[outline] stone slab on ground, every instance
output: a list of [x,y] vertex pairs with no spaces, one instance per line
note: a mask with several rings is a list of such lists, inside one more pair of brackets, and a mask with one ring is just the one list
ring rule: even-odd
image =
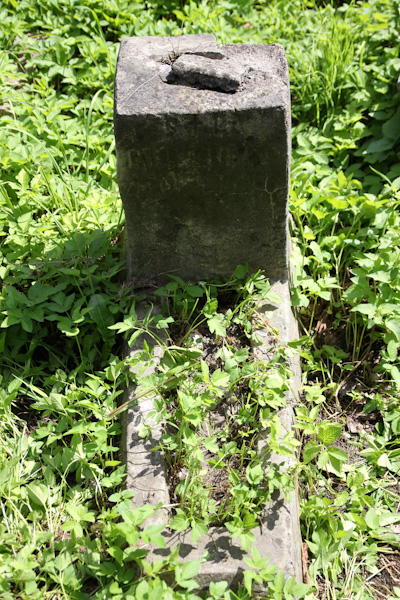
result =
[[128,279],[157,278],[170,271],[184,279],[202,279],[215,275],[228,276],[246,260],[252,273],[261,268],[270,279],[288,278],[288,198],[291,143],[290,134],[290,95],[288,69],[284,50],[281,45],[243,44],[218,45],[213,34],[174,37],[155,37],[123,38],[118,58],[115,86],[114,122],[116,145],[118,182],[126,216]]
[[[132,501],[134,508],[149,503],[155,506],[159,501],[168,506],[169,498],[165,477],[164,459],[160,451],[153,452],[151,448],[157,445],[161,434],[161,425],[152,422],[150,439],[146,442],[138,436],[139,428],[147,412],[153,409],[152,400],[147,400],[127,410],[124,417],[124,440],[128,474],[127,487],[136,493]],[[270,557],[270,565],[276,565],[288,577],[293,575],[299,584],[302,580],[301,543],[298,508],[297,490],[287,502],[282,494],[275,493],[263,513],[262,526],[252,531],[256,537],[255,545],[263,557]],[[210,558],[201,565],[197,580],[201,587],[206,588],[211,581],[227,581],[234,589],[241,579],[242,572],[248,568],[244,560],[245,555],[238,540],[231,538],[229,532],[223,527],[213,527],[193,545],[190,532],[179,533],[166,531],[165,537],[168,548],[180,544],[180,555],[183,561],[200,559],[206,551]],[[288,282],[276,282],[271,289],[283,300],[277,305],[264,304],[258,316],[268,321],[269,325],[280,330],[277,337],[267,333],[267,329],[258,330],[263,342],[254,349],[256,357],[270,359],[273,348],[277,343],[282,344],[298,337],[297,324],[291,311]],[[291,389],[287,396],[288,406],[279,412],[283,436],[293,425],[293,405],[300,382],[300,367],[298,359],[293,359]],[[168,509],[163,509],[152,516],[145,524],[168,523]],[[160,559],[170,551],[153,547],[146,560]],[[285,463],[288,467],[292,460],[281,456],[268,456],[266,462]],[[155,369],[162,354],[161,347],[155,347],[156,363],[148,369]],[[138,352],[144,340],[138,340],[131,353]],[[265,442],[260,437],[257,450],[262,453]],[[127,391],[128,397],[133,397],[135,390],[134,385]]]

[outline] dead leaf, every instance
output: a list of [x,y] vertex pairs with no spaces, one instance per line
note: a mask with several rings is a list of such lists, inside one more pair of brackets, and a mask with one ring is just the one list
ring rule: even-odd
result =
[[350,433],[358,433],[363,430],[363,428],[362,424],[356,421],[350,416],[348,416],[347,419],[347,427]]

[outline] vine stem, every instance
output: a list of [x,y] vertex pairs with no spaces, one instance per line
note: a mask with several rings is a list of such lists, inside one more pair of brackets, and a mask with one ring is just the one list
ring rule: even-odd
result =
[[162,383],[160,386],[154,386],[137,394],[132,398],[122,404],[107,415],[106,418],[110,418],[126,408],[131,404],[135,402],[145,396],[153,392],[158,392],[159,388],[164,386],[176,380],[178,383],[179,379],[179,376],[194,365],[191,365],[179,372],[179,375],[177,374],[170,377],[164,381]]
[[[158,391],[158,386],[154,386],[137,394],[132,398],[121,405],[108,414],[106,418],[111,418],[117,413],[126,408],[131,404],[150,393]],[[176,376],[172,376],[165,381],[164,380],[163,385],[167,384],[178,378]]]

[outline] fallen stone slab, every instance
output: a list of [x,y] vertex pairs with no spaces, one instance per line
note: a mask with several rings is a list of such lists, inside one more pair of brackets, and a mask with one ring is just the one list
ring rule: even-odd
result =
[[[203,536],[193,545],[190,531],[179,533],[168,531],[169,511],[169,496],[165,473],[164,459],[161,451],[151,450],[158,445],[162,432],[162,424],[156,422],[154,418],[146,421],[150,424],[150,437],[145,441],[139,435],[141,426],[154,405],[150,398],[129,408],[123,415],[124,440],[123,445],[127,468],[127,487],[135,493],[132,503],[135,508],[149,503],[154,506],[161,502],[165,507],[146,520],[145,525],[163,523],[166,527],[164,535],[168,549],[152,548],[146,560],[152,561],[168,555],[170,548],[179,545],[179,555],[183,561],[198,560],[207,552],[210,556],[201,566],[196,579],[201,588],[207,588],[210,582],[227,581],[230,587],[235,588],[242,579],[242,572],[248,568],[244,560],[246,554],[243,550],[238,539],[232,539],[228,530],[223,527],[211,527],[208,534]],[[268,556],[271,565],[276,565],[287,577],[294,576],[298,584],[302,581],[301,539],[299,523],[297,488],[288,502],[280,492],[274,493],[269,503],[265,506],[262,516],[262,525],[253,531],[256,539],[254,544],[263,558]],[[282,299],[277,305],[264,304],[258,311],[254,326],[264,319],[272,328],[280,330],[276,337],[267,328],[258,328],[257,332],[262,342],[252,350],[258,360],[271,360],[276,346],[298,337],[297,325],[291,310],[288,282],[276,282],[271,289]],[[290,391],[286,393],[288,406],[279,411],[283,435],[293,427],[293,408],[300,382],[300,366],[298,358],[293,358],[291,365],[293,374]],[[265,468],[274,463],[289,467],[294,460],[280,455],[265,456]],[[163,352],[161,346],[154,346],[155,359],[145,374],[149,374],[156,369]],[[138,339],[131,351],[132,356],[141,351],[143,340]],[[258,453],[263,453],[267,432],[258,440]],[[134,385],[127,390],[125,400],[130,399],[137,393]],[[255,591],[265,591],[260,585]],[[148,311],[144,306],[142,317]]]

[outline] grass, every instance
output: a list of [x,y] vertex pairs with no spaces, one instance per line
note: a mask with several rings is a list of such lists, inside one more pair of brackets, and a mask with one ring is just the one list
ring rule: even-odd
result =
[[[296,411],[302,450],[298,457],[306,588],[296,589],[253,551],[242,587],[235,593],[222,583],[211,585],[204,598],[250,598],[254,576],[268,581],[270,598],[289,598],[302,593],[308,599],[392,599],[400,597],[399,535],[400,331],[399,232],[400,169],[399,162],[400,112],[396,83],[400,67],[398,35],[400,16],[398,2],[391,0],[346,3],[305,0],[222,0],[148,2],[75,0],[4,0],[1,7],[0,100],[0,153],[3,166],[0,185],[1,366],[0,383],[0,597],[29,599],[180,598],[187,600],[202,597],[192,583],[200,564],[182,565],[174,552],[161,564],[146,563],[148,543],[162,544],[159,529],[144,526],[152,508],[130,511],[130,493],[124,489],[125,473],[118,450],[119,423],[107,417],[115,409],[132,361],[121,359],[121,322],[132,330],[132,290],[122,283],[124,264],[121,252],[124,222],[116,181],[112,119],[115,60],[122,35],[178,35],[182,33],[214,33],[221,42],[282,43],[287,53],[291,76],[293,133],[291,204],[295,269],[292,301],[298,312],[303,333],[298,348],[302,358],[304,388]],[[214,336],[224,324],[224,313],[217,307],[206,315],[201,298],[192,315],[211,321]],[[178,285],[173,296],[186,305],[186,322],[197,298]],[[218,376],[204,368],[195,376],[212,379]],[[244,362],[232,350],[235,368],[244,369]],[[170,586],[160,577],[165,571],[173,574]],[[246,485],[257,479],[258,470],[247,475]]]

